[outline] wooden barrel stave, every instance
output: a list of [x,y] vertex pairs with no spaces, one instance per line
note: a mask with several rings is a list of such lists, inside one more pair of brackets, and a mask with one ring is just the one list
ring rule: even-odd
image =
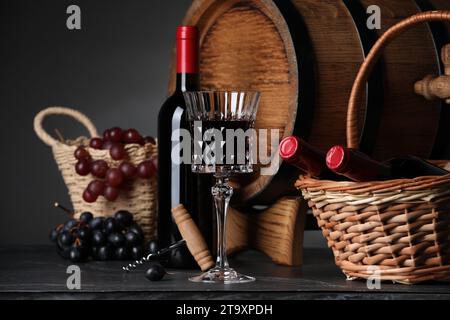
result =
[[[298,0],[294,2],[307,27],[312,41],[315,59],[315,66],[316,80],[314,110],[314,119],[308,141],[317,147],[325,150],[336,144],[345,144],[345,126],[346,114],[345,110],[356,73],[364,59],[364,55],[354,22],[343,1],[327,0],[323,1],[307,0]],[[329,36],[332,29],[333,37]],[[365,111],[363,107],[361,114]]]

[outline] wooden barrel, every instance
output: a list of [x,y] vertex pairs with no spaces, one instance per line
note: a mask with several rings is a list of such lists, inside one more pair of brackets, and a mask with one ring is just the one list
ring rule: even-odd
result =
[[[449,7],[448,0],[320,0],[226,0],[195,0],[186,15],[183,24],[198,25],[200,32],[200,60],[201,82],[203,88],[242,88],[262,91],[262,97],[256,123],[256,128],[279,129],[282,137],[293,134],[299,135],[314,145],[325,150],[335,144],[345,144],[345,133],[347,104],[351,88],[358,69],[371,46],[382,32],[404,18],[423,10]],[[403,35],[388,48],[368,84],[366,96],[361,99],[363,106],[360,116],[361,149],[379,159],[383,159],[398,154],[413,154],[424,157],[439,157],[448,156],[448,142],[450,118],[447,108],[441,108],[441,101],[430,102],[414,93],[414,82],[427,74],[438,74],[441,68],[436,46],[448,40],[448,26],[435,24],[433,28],[421,26]],[[285,164],[281,164],[277,174],[270,176],[256,174],[239,180],[236,200],[240,202],[262,204],[271,202],[278,197],[289,193],[297,172]],[[367,15],[366,10],[368,5],[377,5],[381,10],[381,30],[369,30],[366,26]],[[173,90],[175,74],[171,72],[169,88]]]

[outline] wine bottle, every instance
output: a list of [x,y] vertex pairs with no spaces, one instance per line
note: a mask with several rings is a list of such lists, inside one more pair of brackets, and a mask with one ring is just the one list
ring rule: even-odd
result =
[[[198,222],[197,187],[197,179],[191,171],[191,165],[186,163],[177,164],[172,158],[172,150],[181,140],[171,136],[178,129],[188,129],[186,106],[183,95],[183,91],[193,91],[199,89],[198,44],[198,32],[195,26],[178,26],[177,31],[177,64],[176,87],[174,93],[165,101],[160,110],[158,118],[158,162],[159,166],[158,175],[158,243],[160,248],[164,248],[180,240],[181,236],[171,214],[171,209],[182,203],[198,225],[205,225]],[[197,266],[187,247],[183,246],[172,251],[167,263],[169,267],[180,268],[191,268]]]
[[342,176],[337,175],[327,167],[325,159],[326,159],[326,154],[321,150],[315,148],[301,139],[295,136],[288,136],[281,141],[279,148],[279,153],[281,158],[288,163],[293,165],[300,169],[303,173],[318,179],[335,180],[343,180]]
[[427,161],[415,156],[409,155],[410,156],[396,157],[388,160],[384,162],[391,167],[392,176],[395,178],[414,178],[420,176],[437,176],[449,174],[450,172]]
[[331,148],[328,152],[326,158],[326,163],[329,169],[333,170],[337,174],[345,176],[351,180],[360,182],[406,178],[408,179],[420,176],[441,175],[448,174],[449,172],[430,163],[420,158],[413,156],[408,156],[392,158],[383,162],[379,162],[373,159],[361,152],[356,150],[343,147],[338,145]]

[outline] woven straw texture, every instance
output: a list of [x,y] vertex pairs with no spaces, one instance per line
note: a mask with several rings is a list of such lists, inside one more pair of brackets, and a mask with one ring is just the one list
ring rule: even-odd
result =
[[[329,247],[333,250],[335,261],[349,279],[366,278],[376,278],[409,284],[432,280],[450,280],[450,173],[449,175],[373,182],[345,182],[323,181],[301,176],[296,184],[311,207]],[[358,149],[359,145],[357,102],[373,67],[387,44],[412,27],[426,21],[450,21],[450,11],[434,11],[415,15],[398,23],[385,32],[374,45],[360,69],[354,83],[349,101],[347,120],[347,147]],[[445,166],[447,161],[438,163]]]
[[[382,280],[391,280],[406,283],[415,283],[427,280],[450,279],[450,252],[449,248],[450,232],[450,175],[443,177],[423,177],[411,180],[396,180],[381,182],[362,183],[323,181],[302,177],[296,182],[296,187],[302,190],[303,196],[311,207],[329,247],[333,250],[336,263],[350,279],[372,277],[378,274]],[[374,271],[380,272],[374,275]]]
[[[92,175],[80,176],[76,173],[74,168],[76,160],[73,153],[78,146],[84,145],[94,160],[105,160],[110,167],[116,167],[121,162],[110,159],[109,150],[97,150],[89,147],[89,139],[85,137],[80,137],[75,140],[67,140],[63,142],[56,140],[45,132],[42,125],[45,118],[52,115],[62,115],[69,116],[82,123],[88,130],[92,138],[98,136],[96,128],[87,117],[75,110],[62,107],[51,107],[39,112],[35,118],[34,128],[37,134],[45,143],[51,146],[55,160],[66,184],[72,202],[76,218],[84,211],[90,211],[95,216],[110,216],[119,210],[128,210],[133,214],[135,219],[143,229],[146,239],[154,239],[156,235],[157,186],[156,177],[147,180],[137,179],[131,182],[127,182],[121,191],[119,198],[113,203],[100,196],[95,203],[86,203],[82,198],[82,194],[89,182],[95,179]],[[143,146],[136,144],[125,145],[131,163],[136,165],[144,160],[157,155],[157,146],[150,144]]]

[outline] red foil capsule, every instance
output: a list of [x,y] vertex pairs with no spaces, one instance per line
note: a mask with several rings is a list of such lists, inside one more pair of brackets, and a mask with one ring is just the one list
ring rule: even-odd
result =
[[177,26],[177,73],[198,73],[199,69],[198,62],[198,31],[197,27],[193,26]]

